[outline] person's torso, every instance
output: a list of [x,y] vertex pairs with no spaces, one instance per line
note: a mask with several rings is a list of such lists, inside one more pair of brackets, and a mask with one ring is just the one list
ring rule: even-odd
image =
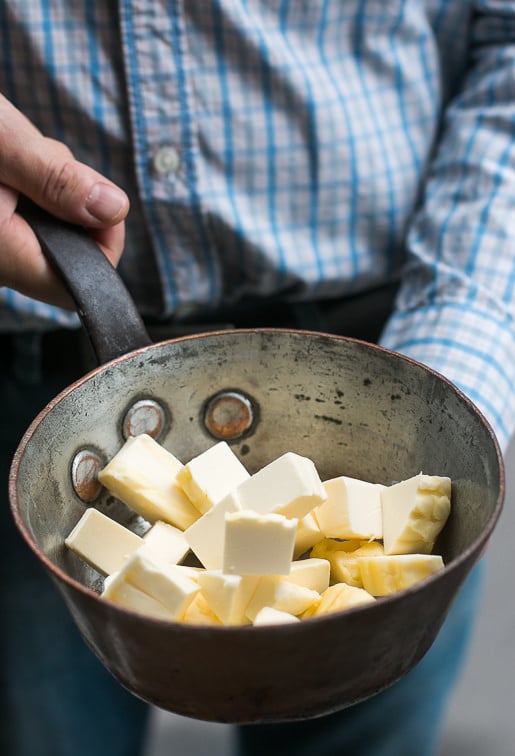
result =
[[[78,159],[94,166],[125,188],[131,199],[126,251],[120,269],[143,314],[154,316],[271,295],[295,300],[335,296],[363,289],[394,274],[403,261],[405,232],[412,216],[439,128],[442,107],[452,96],[464,73],[471,2],[436,0],[353,0],[345,3],[328,0],[179,1],[169,4],[170,16],[159,3],[32,2],[11,0],[0,4],[0,20],[3,37],[0,49],[0,88],[44,133],[68,144]],[[3,289],[3,307],[31,310],[32,304]]]

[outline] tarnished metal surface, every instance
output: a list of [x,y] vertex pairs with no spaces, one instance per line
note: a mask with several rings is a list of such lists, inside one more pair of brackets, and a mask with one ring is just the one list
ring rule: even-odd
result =
[[125,439],[145,433],[155,439],[158,440],[165,428],[166,416],[162,406],[156,401],[152,399],[140,399],[131,406],[126,413],[123,422],[123,434]]
[[[225,722],[265,722],[314,716],[348,706],[386,687],[412,668],[431,645],[459,588],[489,538],[500,514],[504,492],[502,461],[494,437],[474,406],[441,377],[413,362],[364,343],[316,334],[262,330],[218,333],[196,336],[145,348],[100,368],[62,393],[32,425],[17,452],[9,481],[13,514],[25,539],[54,577],[86,641],[116,678],[140,697],[179,714]],[[193,627],[147,619],[104,602],[94,592],[99,579],[64,548],[64,540],[85,509],[73,488],[70,466],[78,449],[94,449],[107,461],[124,443],[122,419],[128,406],[147,396],[156,401],[173,421],[167,424],[159,441],[184,462],[215,443],[204,421],[209,399],[226,391],[250,398],[257,409],[249,431],[230,445],[251,473],[288,450],[313,458],[323,479],[343,474],[386,484],[421,472],[450,476],[453,481],[451,518],[436,548],[447,564],[445,570],[413,589],[343,613],[284,626],[252,628]],[[94,505],[130,527],[140,526],[132,513],[104,491]]]
[[96,451],[89,449],[82,449],[77,452],[73,458],[71,468],[72,484],[75,492],[81,501],[89,503],[94,501],[99,495],[102,489],[97,477],[105,462]]
[[256,414],[252,402],[249,397],[235,391],[223,391],[210,398],[207,403],[204,418],[204,422],[207,429],[212,436],[218,439],[227,441],[240,439],[250,432]]

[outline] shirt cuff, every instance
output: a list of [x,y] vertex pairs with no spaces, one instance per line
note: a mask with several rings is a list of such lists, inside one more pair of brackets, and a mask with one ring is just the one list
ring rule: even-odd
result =
[[381,337],[380,345],[403,354],[424,364],[446,377],[472,401],[490,424],[504,453],[515,430],[515,336],[513,324],[508,317],[504,320],[488,312],[462,304],[448,303],[423,307],[408,311],[396,311],[391,317]]

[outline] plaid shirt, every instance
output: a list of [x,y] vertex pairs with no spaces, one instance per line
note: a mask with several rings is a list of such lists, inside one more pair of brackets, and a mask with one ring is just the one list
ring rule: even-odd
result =
[[[127,244],[120,270],[144,316],[163,316],[240,303],[244,298],[274,296],[294,301],[335,297],[365,289],[404,271],[398,306],[387,326],[381,343],[431,365],[454,381],[485,412],[504,448],[515,429],[514,291],[515,283],[515,237],[512,220],[515,201],[515,3],[496,0],[198,0],[91,2],[87,0],[11,0],[0,3],[0,88],[44,133],[68,144],[78,159],[91,164],[125,188],[131,199]],[[3,330],[32,328],[47,324],[73,325],[74,317],[5,289],[0,292],[0,326]]]

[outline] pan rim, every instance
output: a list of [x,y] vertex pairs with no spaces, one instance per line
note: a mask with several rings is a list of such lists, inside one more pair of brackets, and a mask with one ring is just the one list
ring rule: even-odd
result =
[[444,574],[460,569],[465,562],[475,563],[485,551],[502,512],[505,497],[506,477],[503,457],[499,443],[489,422],[478,407],[450,380],[434,369],[408,356],[382,346],[351,337],[310,330],[281,328],[243,328],[239,329],[211,331],[191,334],[162,341],[138,348],[94,368],[67,386],[45,405],[35,417],[24,433],[13,456],[9,472],[8,489],[10,510],[18,530],[31,550],[58,582],[62,582],[91,599],[105,603],[100,594],[69,575],[49,558],[37,544],[19,511],[17,483],[18,471],[28,444],[35,430],[53,409],[80,386],[106,370],[153,350],[180,342],[192,342],[212,338],[236,338],[242,334],[280,334],[302,337],[308,336],[326,340],[357,343],[372,351],[377,351],[417,367],[442,382],[476,415],[483,426],[493,447],[499,476],[499,485],[495,505],[484,529],[464,551],[445,565],[443,570],[408,588],[391,595],[377,598],[375,602],[345,609],[328,615],[307,618],[299,623],[270,626],[208,626],[188,624],[177,621],[160,619],[139,613],[111,603],[110,608],[134,619],[195,633],[199,635],[224,633],[275,632],[302,632],[305,625],[312,626],[321,622],[339,621],[343,615],[347,616],[365,612],[373,613],[376,604],[397,603],[406,596],[442,580]]

